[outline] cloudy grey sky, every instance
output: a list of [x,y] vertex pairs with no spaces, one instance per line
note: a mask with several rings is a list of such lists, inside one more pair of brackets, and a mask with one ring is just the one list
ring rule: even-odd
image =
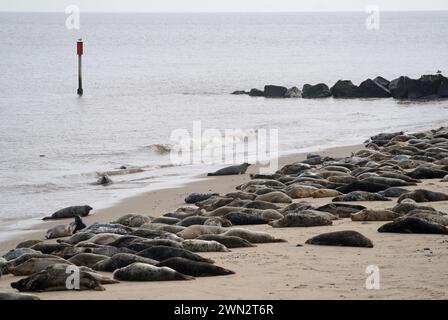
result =
[[54,11],[64,12],[67,5],[78,5],[82,11],[119,12],[135,12],[139,11],[156,12],[246,12],[264,11],[266,12],[275,11],[364,11],[366,6],[371,5],[376,5],[382,10],[391,10],[395,11],[410,10],[448,10],[448,0],[442,0],[331,0],[213,0],[0,0],[0,11]]

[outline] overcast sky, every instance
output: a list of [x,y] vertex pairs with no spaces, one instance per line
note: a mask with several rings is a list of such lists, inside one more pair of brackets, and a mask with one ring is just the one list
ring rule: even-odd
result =
[[448,10],[448,0],[306,0],[193,0],[0,0],[0,11],[49,11],[64,12],[67,5],[78,5],[81,11],[122,12],[135,12],[139,11],[156,12],[248,12],[264,11],[266,12],[275,11],[364,11],[367,5],[376,5],[382,10],[391,10],[395,11],[410,10]]

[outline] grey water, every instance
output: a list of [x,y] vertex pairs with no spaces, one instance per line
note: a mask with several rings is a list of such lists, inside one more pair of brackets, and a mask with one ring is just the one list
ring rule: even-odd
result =
[[[104,207],[134,193],[187,181],[193,176],[211,169],[206,166],[188,165],[172,166],[168,155],[159,153],[152,145],[170,143],[170,133],[178,128],[192,129],[193,121],[201,120],[203,128],[242,129],[241,139],[259,129],[279,129],[279,150],[281,154],[361,143],[372,134],[382,131],[422,130],[448,124],[448,102],[399,102],[391,99],[347,100],[264,99],[230,95],[232,91],[273,84],[302,87],[305,83],[325,82],[330,85],[340,79],[350,79],[355,83],[380,75],[389,79],[404,75],[416,77],[441,70],[448,74],[448,12],[386,12],[381,14],[380,30],[368,30],[365,25],[367,14],[361,13],[128,14],[81,14],[80,30],[68,30],[65,25],[66,15],[62,13],[0,13],[0,224],[37,218],[69,205],[88,204],[95,208]],[[94,185],[98,172],[116,170],[122,165],[143,168],[141,173],[111,176],[115,183],[107,187]],[[84,68],[84,96],[77,97],[77,59],[74,42],[81,36],[85,41]]]

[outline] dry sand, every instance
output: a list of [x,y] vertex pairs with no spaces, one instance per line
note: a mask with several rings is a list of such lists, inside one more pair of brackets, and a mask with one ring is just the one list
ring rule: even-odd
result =
[[[287,239],[287,243],[260,244],[253,248],[232,249],[230,253],[201,253],[201,255],[213,258],[217,265],[236,271],[235,275],[219,277],[200,278],[190,281],[130,283],[126,282],[106,286],[106,291],[60,292],[50,292],[36,294],[42,299],[238,299],[442,299],[448,298],[448,237],[441,235],[428,235],[381,233],[376,231],[383,222],[353,222],[349,219],[334,221],[334,226],[306,228],[273,228],[267,225],[246,226],[250,229],[266,231],[279,238]],[[218,192],[222,194],[233,191],[236,186],[249,180],[247,175],[207,178],[176,188],[153,191],[127,199],[110,208],[94,211],[93,215],[84,219],[87,224],[111,221],[125,213],[139,213],[158,216],[184,205],[183,199],[191,192]],[[373,241],[374,249],[304,245],[307,239],[318,234],[338,230],[357,230]],[[3,253],[25,239],[42,239],[46,229],[61,222],[42,223],[24,236],[0,243],[0,253]],[[380,271],[380,290],[367,290],[365,283],[368,276],[365,269],[370,265],[378,266]],[[319,154],[335,156],[346,156],[362,147],[352,146],[325,150]],[[441,183],[437,180],[426,180],[419,187],[448,193],[448,183]],[[8,275],[0,278],[0,291],[13,291],[9,283],[21,278]],[[305,159],[304,154],[282,157],[279,161],[279,166]],[[396,201],[386,202],[358,202],[370,208],[392,207]],[[318,199],[299,199],[322,205],[331,202],[331,198]],[[448,201],[429,204],[442,211],[448,211]],[[255,166],[249,169],[247,173],[255,173],[259,169]]]

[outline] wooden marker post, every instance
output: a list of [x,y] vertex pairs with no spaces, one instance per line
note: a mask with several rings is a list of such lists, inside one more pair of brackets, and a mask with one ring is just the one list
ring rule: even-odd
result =
[[77,44],[78,65],[78,87],[77,94],[81,96],[83,95],[82,80],[82,63],[83,47],[83,43],[82,39],[78,39]]

